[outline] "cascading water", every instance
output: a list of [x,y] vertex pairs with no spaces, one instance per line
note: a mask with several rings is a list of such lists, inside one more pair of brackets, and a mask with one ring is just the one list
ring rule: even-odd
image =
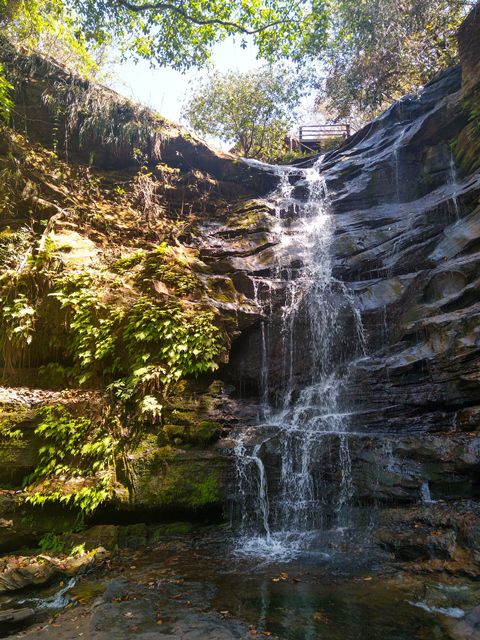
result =
[[[276,169],[280,179],[278,188],[271,197],[277,221],[275,230],[279,237],[278,260],[272,280],[259,279],[254,282],[255,299],[268,315],[272,308],[272,281],[284,289],[284,302],[281,312],[281,343],[272,346],[281,350],[283,359],[283,380],[276,380],[274,385],[269,367],[271,347],[266,320],[261,325],[261,402],[260,419],[265,423],[239,433],[235,450],[238,488],[238,523],[240,531],[239,552],[276,558],[289,558],[307,549],[319,532],[332,527],[341,528],[348,523],[348,504],[352,493],[351,468],[347,414],[341,407],[340,398],[348,376],[348,364],[362,349],[361,321],[352,299],[344,285],[333,277],[331,251],[334,229],[326,186],[318,163],[312,168],[301,171],[281,167]],[[308,196],[303,200],[295,200],[291,177],[299,174]],[[345,344],[345,315],[354,321],[355,345]],[[303,358],[304,362],[301,384],[296,373]]]
[[450,148],[450,157],[448,175],[448,181],[451,186],[453,191],[452,196],[452,201],[455,217],[459,221],[461,213],[458,199],[458,195],[457,193],[458,189],[457,174],[454,155],[452,150]]

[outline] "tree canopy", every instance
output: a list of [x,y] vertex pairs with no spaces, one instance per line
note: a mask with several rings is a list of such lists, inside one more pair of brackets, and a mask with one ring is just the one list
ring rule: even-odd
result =
[[232,145],[235,150],[243,156],[265,160],[273,160],[285,151],[285,137],[294,118],[296,108],[302,93],[303,77],[293,69],[282,66],[265,66],[256,71],[243,73],[229,72],[223,74],[216,72],[207,75],[195,88],[184,110],[184,116],[191,127],[202,135],[214,136]]
[[82,20],[88,37],[99,39],[112,36],[122,43],[129,53],[180,69],[204,65],[208,59],[213,45],[232,35],[249,36],[258,48],[259,56],[270,60],[280,57],[289,57],[299,59],[312,52],[325,40],[327,20],[327,0],[203,0],[73,0],[73,4]]
[[0,0],[0,23],[13,25],[13,30],[18,30],[19,24],[27,18],[30,26],[45,27],[45,23],[61,14],[69,27],[75,24],[74,33],[81,43],[113,44],[126,55],[146,59],[181,70],[204,65],[209,59],[213,46],[233,34],[241,38],[240,46],[246,46],[247,38],[257,47],[259,56],[269,60],[288,58],[300,60],[307,55],[313,55],[325,41],[327,22],[327,0],[210,0],[46,0]]
[[58,61],[83,75],[93,76],[97,69],[97,65],[94,54],[97,47],[96,43],[88,40],[82,30],[80,20],[66,5],[63,0],[0,0],[0,25],[1,33],[9,39],[25,48],[53,56]]
[[325,69],[325,77],[321,87],[319,100],[324,101],[334,117],[356,117],[364,121],[375,115],[404,94],[416,90],[430,80],[442,69],[454,64],[457,56],[456,32],[468,9],[469,3],[462,0],[333,0],[330,9],[331,28],[329,41],[325,50],[318,53]]
[[[347,118],[364,122],[405,93],[417,90],[438,72],[456,61],[456,30],[474,0],[140,0],[0,0],[0,28],[12,39],[28,47],[50,53],[82,74],[91,74],[95,69],[94,48],[114,47],[124,55],[181,70],[208,64],[213,46],[231,36],[236,36],[240,46],[255,45],[259,57],[271,63],[287,59],[302,65],[311,58],[320,62],[319,100],[326,108],[332,119]],[[4,84],[0,98],[8,88]]]

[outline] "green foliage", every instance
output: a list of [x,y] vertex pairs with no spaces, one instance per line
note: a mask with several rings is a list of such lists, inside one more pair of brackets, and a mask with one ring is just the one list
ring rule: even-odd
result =
[[116,2],[102,2],[95,0],[75,0],[71,3],[83,22],[83,30],[87,37],[101,43],[113,37],[126,54],[157,61],[160,65],[168,65],[184,70],[192,66],[203,66],[209,59],[212,47],[232,35],[240,36],[240,46],[246,47],[249,42],[257,46],[259,56],[270,60],[286,57],[297,59],[316,51],[326,37],[326,0],[314,0],[310,2],[293,2],[286,0],[172,0],[167,2],[149,3],[142,0],[120,0]]
[[47,364],[40,366],[38,371],[39,379],[41,380],[41,384],[44,388],[59,389],[67,388],[74,379],[74,373],[71,368],[62,365],[56,362],[51,362]]
[[86,551],[85,547],[85,543],[82,543],[75,545],[71,548],[70,555],[73,556],[79,556],[84,555]]
[[60,62],[84,76],[92,76],[96,74],[98,67],[78,22],[78,17],[69,3],[61,0],[0,0],[0,26],[3,32],[9,39],[25,48],[50,55]]
[[[214,322],[214,313],[209,310],[183,308],[179,301],[173,299],[166,304],[159,304],[144,296],[137,299],[128,306],[122,306],[114,302],[108,304],[103,301],[101,290],[90,273],[74,273],[61,279],[56,291],[52,294],[67,312],[67,325],[69,340],[69,348],[79,368],[79,381],[83,383],[93,376],[100,375],[111,381],[109,387],[117,400],[124,404],[130,413],[155,420],[160,420],[162,406],[161,399],[166,396],[172,383],[186,376],[199,374],[216,368],[218,359],[225,347],[224,338]],[[159,256],[166,250],[161,246]]]
[[162,243],[159,247],[145,255],[141,270],[136,280],[139,287],[143,289],[150,288],[153,281],[160,281],[170,288],[178,295],[183,297],[194,292],[200,285],[198,279],[192,272],[188,265],[174,256],[169,249],[166,243]]
[[62,537],[58,535],[53,532],[48,532],[42,536],[38,543],[38,547],[45,553],[49,553],[53,555],[59,555],[63,553],[65,549],[65,546]]
[[186,376],[199,374],[217,368],[217,360],[224,349],[223,339],[219,329],[214,325],[214,315],[212,311],[197,309],[193,311],[183,309],[179,302],[173,301],[164,306],[160,306],[144,296],[136,302],[129,311],[121,334],[121,340],[125,347],[130,360],[129,375],[125,378],[114,381],[110,387],[117,398],[127,403],[137,401],[141,413],[154,418],[160,418],[162,406],[156,398],[165,396],[173,383]]
[[25,420],[27,413],[26,408],[14,405],[0,405],[0,442],[20,443],[23,442],[24,438],[23,432],[17,427]]
[[25,278],[22,273],[12,274],[8,271],[0,276],[0,348],[6,370],[11,370],[16,366],[25,365],[29,347],[31,343],[35,329],[37,316],[34,283],[27,273]]
[[114,328],[124,315],[122,307],[108,306],[102,301],[102,294],[91,272],[73,272],[57,280],[56,290],[49,295],[56,298],[67,312],[68,346],[75,359],[79,369],[79,381],[81,385],[93,375],[100,372],[98,364],[105,360],[110,360],[110,365],[103,368],[105,373],[115,369],[116,363],[114,359],[115,343]]
[[215,136],[232,145],[243,156],[269,160],[274,159],[286,151],[284,139],[293,121],[304,84],[304,76],[297,70],[282,66],[267,66],[255,71],[242,73],[230,71],[223,74],[215,72],[207,76],[195,89],[184,111],[184,116],[190,125],[202,135]]
[[72,505],[78,508],[84,513],[90,513],[111,495],[115,468],[115,456],[118,442],[112,433],[108,423],[104,421],[96,422],[84,417],[74,417],[61,405],[42,407],[39,423],[35,430],[35,435],[45,442],[39,450],[39,461],[35,470],[25,481],[29,485],[24,499],[31,504],[42,505],[48,502],[60,502]]
[[14,88],[6,78],[5,79],[3,66],[4,65],[0,64],[0,118],[8,123],[13,105],[12,100],[10,96],[10,91]]
[[61,265],[57,257],[55,245],[49,236],[44,236],[37,242],[30,238],[25,240],[23,256],[17,257],[17,264],[12,264],[0,274],[0,348],[6,368],[11,369],[17,366],[26,366],[28,354],[38,322],[39,309],[45,300],[45,294],[48,290]]
[[20,292],[10,303],[2,306],[0,314],[0,321],[6,336],[14,348],[22,349],[24,345],[28,345],[31,343],[35,325],[35,311],[26,295]]
[[331,6],[331,36],[327,48],[320,54],[327,70],[327,75],[319,96],[319,102],[323,102],[333,118],[350,118],[357,126],[376,115],[392,102],[408,92],[413,92],[430,80],[439,71],[455,63],[457,54],[456,33],[469,5],[461,0],[363,0],[335,0]]
[[117,273],[122,274],[126,274],[133,268],[137,266],[142,262],[145,255],[145,251],[140,249],[125,257],[116,260],[113,266],[113,270]]

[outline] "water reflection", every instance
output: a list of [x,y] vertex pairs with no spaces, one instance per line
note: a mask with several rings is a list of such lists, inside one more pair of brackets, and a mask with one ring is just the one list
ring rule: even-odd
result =
[[[366,577],[347,582],[318,583],[315,579],[312,583],[309,577],[284,573],[276,578],[249,578],[239,582],[238,575],[232,582],[225,580],[219,587],[216,599],[218,606],[249,622],[260,633],[271,633],[285,640],[445,640],[451,638],[445,623],[448,617],[457,618],[464,615],[460,607],[436,607],[421,601],[425,596],[425,589],[421,582],[398,583],[394,580],[382,580]],[[466,600],[473,599],[470,592]]]

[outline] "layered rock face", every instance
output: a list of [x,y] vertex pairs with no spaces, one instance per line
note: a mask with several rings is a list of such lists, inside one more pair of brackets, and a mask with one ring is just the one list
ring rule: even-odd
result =
[[[455,143],[468,122],[461,98],[461,68],[454,68],[427,87],[419,97],[407,97],[355,136],[346,147],[326,157],[318,168],[325,177],[336,228],[333,248],[335,277],[347,285],[357,301],[366,335],[366,357],[357,363],[345,403],[356,410],[363,430],[419,432],[444,430],[456,427],[473,432],[478,423],[475,417],[479,410],[478,351],[478,244],[480,173],[465,175],[455,162]],[[260,366],[259,334],[245,336],[239,357],[230,364],[233,372],[253,381]],[[272,249],[268,247],[256,255],[255,273],[267,272]],[[301,383],[304,360],[298,358],[296,376]],[[297,181],[295,189],[301,198],[302,184]],[[279,373],[282,363],[270,365]]]
[[[317,167],[325,179],[328,200],[335,227],[332,248],[334,278],[361,314],[365,343],[362,355],[353,359],[340,391],[340,406],[346,415],[352,470],[353,502],[405,504],[431,500],[454,500],[479,497],[480,441],[480,175],[478,168],[478,115],[480,80],[478,73],[478,13],[473,12],[460,32],[461,66],[447,70],[416,96],[407,96],[355,135],[340,149],[327,155]],[[279,262],[283,271],[298,269],[298,256],[275,244],[276,217],[265,215],[259,228],[266,234],[256,253],[245,259],[229,258],[232,269],[239,268],[252,276],[271,280],[270,312],[264,326],[247,330],[234,346],[227,375],[253,397],[264,382],[265,351],[268,357],[268,395],[274,399],[285,370],[281,316],[285,298],[278,284]],[[292,365],[297,394],[303,389],[311,362],[306,322],[303,334],[300,321],[295,334],[295,353]],[[358,344],[357,328],[352,321],[351,305],[344,302],[336,323],[340,326],[333,355],[341,358]],[[293,170],[289,175],[294,200],[306,199],[308,189],[301,175]],[[338,454],[320,456],[318,463],[325,476],[337,477]],[[273,467],[279,462],[270,443],[270,463]],[[287,215],[295,220],[295,204]]]
[[[339,408],[346,413],[352,476],[352,503],[393,507],[433,499],[447,502],[434,508],[384,509],[379,542],[401,558],[423,556],[409,534],[420,525],[432,558],[442,555],[455,562],[463,545],[472,550],[477,541],[478,507],[471,501],[479,500],[480,426],[480,164],[478,47],[471,46],[479,19],[474,13],[461,32],[461,66],[446,71],[418,95],[405,97],[316,166],[324,178],[335,229],[330,252],[339,308],[337,336],[330,356],[340,359],[357,350],[339,394]],[[49,227],[64,244],[63,261],[86,266],[101,262],[110,275],[113,263],[172,239],[172,226],[186,225],[174,238],[199,282],[194,293],[184,295],[188,304],[209,305],[233,346],[217,375],[180,383],[170,399],[161,427],[156,425],[131,454],[130,497],[122,484],[111,507],[124,511],[197,512],[201,508],[224,508],[236,490],[229,430],[258,424],[261,389],[276,403],[285,379],[282,326],[286,287],[281,276],[297,272],[302,258],[279,242],[277,216],[267,195],[280,182],[277,169],[251,166],[215,151],[180,129],[106,91],[74,78],[54,64],[8,52],[6,62],[19,68],[14,125],[27,139],[6,135],[1,150],[4,164],[14,157],[31,159],[35,142],[58,152],[68,163],[88,172],[97,189],[94,198],[83,202],[64,189],[74,182],[57,158],[41,151],[41,162],[25,168],[21,205],[3,224],[11,233],[29,220],[40,229],[42,218],[68,211]],[[19,422],[22,439],[2,443],[1,486],[14,492],[37,464],[39,443],[34,435],[38,406],[55,403],[94,407],[102,388],[63,394],[37,367],[62,359],[61,347],[55,351],[33,338],[30,368],[11,370],[1,399],[3,419],[25,411]],[[0,544],[11,549],[19,539],[27,544],[52,528],[52,519],[25,526],[15,493],[7,493],[0,504]],[[118,188],[132,189],[139,166],[131,152],[141,140],[143,159],[156,182],[153,197],[163,211],[156,221],[145,218],[145,201],[118,203]],[[291,368],[292,394],[300,393],[315,356],[299,330]],[[161,275],[153,274],[147,290],[160,300],[181,296]],[[308,193],[304,172],[292,168],[288,177],[293,201],[303,202]],[[325,472],[335,483],[338,442],[332,442],[318,460]],[[51,109],[53,91],[70,116],[63,130],[57,127],[58,110]],[[91,115],[98,116],[99,105],[109,107],[101,139]],[[260,305],[255,284],[260,278],[270,293],[269,304]],[[358,350],[358,325],[352,316],[352,301],[362,320],[364,345]],[[438,527],[450,530],[444,541],[435,544],[435,532]],[[272,468],[279,462],[273,440],[268,454]],[[295,204],[285,215],[295,221]],[[120,289],[126,300],[132,287]],[[265,381],[265,353],[268,357],[268,377]],[[66,529],[75,514],[66,513]],[[457,508],[460,524],[453,525]]]

